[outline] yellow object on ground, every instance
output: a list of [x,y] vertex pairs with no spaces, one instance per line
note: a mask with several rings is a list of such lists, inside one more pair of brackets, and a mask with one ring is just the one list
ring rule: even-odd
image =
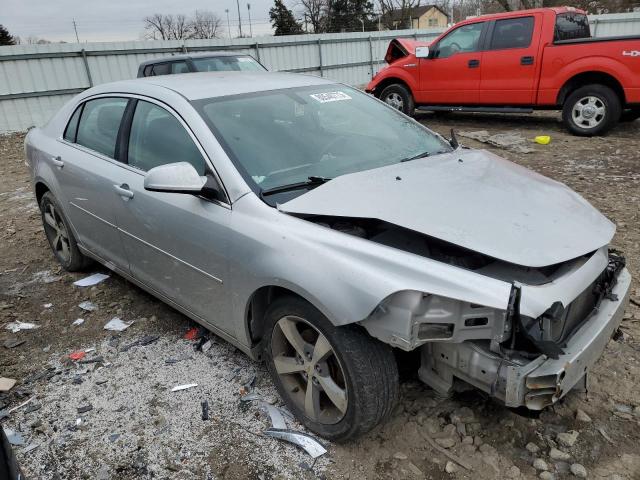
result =
[[546,145],[550,143],[551,141],[551,137],[546,135],[541,135],[543,136],[536,136],[534,139],[535,142],[542,145]]

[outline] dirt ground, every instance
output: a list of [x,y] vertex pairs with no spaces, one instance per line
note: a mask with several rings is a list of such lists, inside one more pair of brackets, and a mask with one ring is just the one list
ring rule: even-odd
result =
[[[556,114],[508,115],[455,114],[437,117],[424,113],[418,119],[444,135],[453,127],[462,132],[516,133],[529,140],[538,135],[552,135],[551,143],[545,146],[526,141],[530,154],[491,146],[459,136],[464,145],[487,149],[572,187],[617,224],[614,246],[625,253],[633,278],[632,299],[619,332],[591,373],[589,394],[571,392],[563,401],[535,416],[509,410],[475,392],[465,392],[446,399],[436,397],[431,390],[412,378],[403,381],[401,402],[389,421],[363,438],[345,445],[323,443],[329,451],[314,463],[306,453],[262,433],[270,424],[257,402],[240,402],[240,391],[247,387],[271,404],[280,402],[263,366],[253,362],[220,339],[205,353],[194,348],[197,342],[182,338],[193,325],[188,319],[116,275],[94,287],[78,288],[72,283],[85,275],[65,273],[58,267],[48,247],[23,160],[22,135],[0,136],[0,374],[18,381],[8,394],[0,394],[0,409],[9,409],[31,400],[2,421],[3,428],[19,432],[24,444],[13,447],[28,479],[195,478],[264,479],[279,478],[401,478],[412,479],[575,478],[581,464],[589,479],[640,479],[640,222],[640,122],[622,124],[604,138],[576,138],[565,133]],[[121,333],[104,330],[105,323],[115,316],[134,323]],[[424,439],[428,434],[471,469],[453,463]],[[5,324],[18,321],[35,323],[39,328],[10,333]],[[93,348],[82,363],[70,361],[68,355],[76,350]],[[196,382],[198,387],[171,393],[173,386]],[[77,306],[89,299],[98,309],[86,312]],[[208,402],[210,420],[202,420],[202,400]],[[290,429],[303,429],[289,418]],[[72,325],[77,318],[85,319],[81,325]]]

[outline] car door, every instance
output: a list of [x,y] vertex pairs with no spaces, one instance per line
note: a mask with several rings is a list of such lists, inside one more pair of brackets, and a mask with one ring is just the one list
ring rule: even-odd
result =
[[487,49],[482,53],[480,91],[479,102],[483,104],[507,104],[516,105],[520,104],[529,105],[534,102],[535,85],[540,59],[537,55],[540,35],[541,21],[540,16],[528,15],[519,17],[503,19],[492,22],[488,34],[489,39]]
[[116,200],[113,194],[114,179],[121,168],[118,161],[117,138],[124,112],[129,101],[127,98],[107,96],[89,100],[81,104],[74,112],[65,130],[54,159],[58,167],[57,176],[65,203],[63,207],[76,232],[79,243],[84,247],[104,260],[123,269],[128,269],[128,263],[117,227],[115,212]]
[[482,35],[486,22],[478,22],[460,26],[450,32],[431,48],[432,52],[429,58],[419,59],[420,91],[416,98],[420,103],[429,104],[443,104],[456,105],[477,103],[480,84],[480,70]]
[[154,101],[136,100],[128,112],[127,131],[122,140],[127,162],[118,175],[116,198],[118,202],[116,214],[123,243],[129,259],[130,273],[137,279],[212,325],[233,336],[236,329],[230,322],[231,301],[225,288],[228,276],[227,249],[228,228],[231,212],[229,204],[224,201],[213,201],[193,194],[157,192],[144,190],[145,173],[156,166],[183,161],[191,163],[201,176],[213,172],[201,148],[182,120],[167,107]]

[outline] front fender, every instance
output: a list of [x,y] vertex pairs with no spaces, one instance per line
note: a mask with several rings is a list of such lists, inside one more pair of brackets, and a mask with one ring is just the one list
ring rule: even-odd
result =
[[379,303],[395,292],[409,290],[423,292],[503,310],[508,306],[511,284],[469,271],[333,230],[284,213],[267,206],[253,194],[248,194],[235,204],[232,216],[232,237],[229,255],[232,274],[229,289],[233,294],[233,310],[243,334],[246,308],[254,293],[261,287],[271,285],[285,287],[301,295],[322,312],[336,326],[358,322],[369,316]]
[[[418,90],[418,61],[412,56],[398,60],[395,63],[384,68],[370,81],[365,90],[370,93],[379,94],[380,85],[387,85],[391,83],[405,83],[413,93]],[[409,72],[405,68],[411,68],[416,71]],[[404,67],[404,65],[413,65],[416,67]]]

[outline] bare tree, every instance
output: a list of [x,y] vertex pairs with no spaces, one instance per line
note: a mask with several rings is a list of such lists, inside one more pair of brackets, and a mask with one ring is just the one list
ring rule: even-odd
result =
[[327,0],[300,0],[300,4],[302,7],[302,12],[305,19],[311,26],[314,33],[324,33],[326,24],[325,20],[328,4]]
[[211,39],[220,37],[222,33],[222,20],[217,15],[210,11],[204,10],[196,10],[190,21],[190,38],[199,39]]
[[144,18],[145,25],[146,37],[151,39],[174,40],[187,39],[190,35],[190,25],[185,15],[181,14],[176,15],[156,13]]
[[420,0],[379,0],[379,5],[382,15],[382,22],[388,29],[395,29],[397,24],[401,28],[407,28],[409,21],[412,9],[420,5]]

